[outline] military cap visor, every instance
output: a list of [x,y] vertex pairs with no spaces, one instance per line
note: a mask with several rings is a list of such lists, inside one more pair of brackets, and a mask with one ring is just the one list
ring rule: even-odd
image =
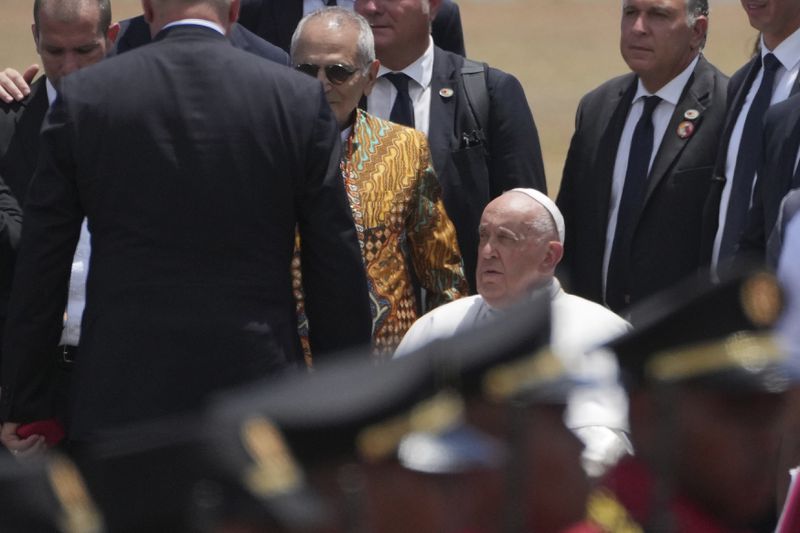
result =
[[700,279],[692,279],[646,301],[634,314],[639,316],[633,331],[611,342],[608,347],[617,355],[625,384],[630,387],[647,386],[651,384],[690,384],[733,391],[783,392],[792,383],[797,381],[798,374],[789,364],[784,350],[774,339],[770,330],[779,317],[782,302],[780,290],[773,276],[764,272],[737,274],[716,284]]
[[88,484],[112,531],[176,531],[196,529],[196,520],[205,524],[244,523],[262,524],[301,529],[322,525],[327,517],[321,502],[305,485],[303,475],[274,426],[265,420],[248,420],[240,424],[221,424],[204,416],[174,417],[135,425],[109,433],[90,448],[81,462]]
[[0,456],[0,531],[11,533],[100,533],[105,531],[104,521],[86,487],[77,467],[67,458],[55,452],[43,461],[21,463],[8,456]]

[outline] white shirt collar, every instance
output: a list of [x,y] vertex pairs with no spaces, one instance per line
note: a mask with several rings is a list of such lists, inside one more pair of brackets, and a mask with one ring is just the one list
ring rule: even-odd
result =
[[800,28],[785,39],[771,51],[767,48],[763,40],[763,35],[761,38],[760,47],[762,60],[766,54],[771,52],[780,62],[784,69],[790,70],[800,62]]
[[49,79],[45,80],[49,105],[52,105],[55,100],[57,96],[57,91],[54,86]]
[[686,84],[693,73],[699,59],[699,55],[692,60],[692,61],[684,70],[669,82],[652,95],[644,86],[640,78],[638,82],[637,90],[632,102],[636,102],[640,98],[654,95],[671,104],[677,106]]
[[353,129],[353,125],[351,125],[340,131],[340,138],[343,145],[344,146],[347,142]]
[[169,28],[177,26],[188,25],[196,25],[206,27],[214,30],[223,35],[225,35],[224,29],[219,25],[211,21],[203,19],[198,19],[190,18],[188,19],[183,19],[171,22],[165,25],[161,30],[162,31]]
[[424,89],[430,85],[432,78],[434,54],[434,46],[433,39],[429,37],[429,45],[425,52],[416,60],[400,71],[393,71],[381,65],[378,74],[379,77],[390,72],[400,72],[404,73],[408,76]]

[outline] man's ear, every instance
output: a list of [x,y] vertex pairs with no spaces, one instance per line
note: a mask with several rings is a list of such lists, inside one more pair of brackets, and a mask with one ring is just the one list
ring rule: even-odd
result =
[[112,45],[115,43],[120,31],[120,27],[119,23],[114,23],[109,26],[106,32],[106,38],[109,44]]
[[143,14],[145,20],[148,24],[152,24],[155,16],[151,0],[142,0]]
[[708,29],[708,19],[704,16],[698,16],[692,29],[693,32],[691,42],[693,49],[698,49],[702,47],[705,41]]
[[239,17],[241,4],[240,5],[240,0],[232,0],[230,6],[228,16],[228,20],[229,24],[236,23]]
[[547,252],[541,264],[541,269],[546,272],[554,272],[556,267],[563,257],[563,246],[561,242],[557,241],[549,241],[547,244]]
[[369,96],[377,80],[377,77],[380,66],[380,62],[376,59],[367,67],[367,71],[365,75],[368,79],[363,91],[364,96]]

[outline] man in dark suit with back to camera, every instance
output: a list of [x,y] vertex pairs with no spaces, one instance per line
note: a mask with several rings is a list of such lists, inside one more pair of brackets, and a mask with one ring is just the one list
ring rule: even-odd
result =
[[[324,7],[336,6],[352,9],[354,5],[354,0],[242,0],[239,23],[252,32],[288,52],[290,48],[292,35],[299,22],[304,16]],[[459,6],[453,0],[445,0],[431,26],[431,34],[436,45],[445,50],[464,56],[465,48]]]
[[[713,185],[706,204],[707,216],[702,235],[707,253],[706,261],[723,275],[727,265],[738,253],[738,244],[746,231],[748,212],[752,204],[757,206],[761,179],[770,181],[778,179],[768,167],[764,169],[767,173],[762,176],[758,168],[765,140],[763,126],[766,113],[770,107],[799,92],[798,73],[800,69],[800,2],[796,0],[765,0],[758,2],[741,2],[751,25],[761,33],[758,53],[731,77],[728,93],[728,107],[715,166]],[[775,183],[765,184],[764,188],[781,187]],[[769,143],[781,142],[774,137]]]
[[[319,356],[370,340],[370,315],[365,278],[353,222],[339,175],[338,127],[317,81],[236,49],[225,39],[225,31],[237,17],[239,0],[142,0],[146,18],[159,31],[153,44],[66,77],[43,128],[40,161],[29,191],[6,332],[0,403],[3,445],[19,453],[39,444],[39,437],[18,438],[18,424],[52,417],[48,403],[50,354],[58,341],[72,255],[84,215],[88,217],[92,250],[78,359],[72,377],[70,437],[78,444],[95,439],[105,429],[130,422],[196,409],[214,391],[301,365],[289,270],[296,226],[304,240],[303,262],[311,345]],[[226,76],[218,76],[219,64],[227,65]]]
[[355,10],[366,18],[373,30],[377,57],[381,64],[375,87],[367,99],[367,111],[378,117],[416,128],[428,136],[433,165],[442,187],[445,207],[455,226],[468,282],[475,293],[475,265],[478,249],[477,229],[484,208],[492,199],[513,188],[534,188],[546,193],[546,181],[537,130],[521,84],[514,76],[443,50],[435,45],[430,35],[431,24],[443,4],[443,0],[355,0]]
[[567,236],[562,269],[573,293],[606,305],[616,312],[696,272],[701,263],[700,229],[725,108],[727,79],[701,55],[708,28],[708,0],[624,0],[622,7],[620,53],[633,72],[611,80],[584,96],[577,111],[576,126],[567,158],[557,202],[565,218]]

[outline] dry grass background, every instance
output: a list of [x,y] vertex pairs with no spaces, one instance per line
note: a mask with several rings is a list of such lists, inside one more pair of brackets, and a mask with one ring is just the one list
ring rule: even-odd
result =
[[[515,74],[523,84],[539,130],[551,196],[556,194],[573,126],[574,112],[581,96],[605,80],[627,70],[618,53],[619,0],[459,0],[469,56]],[[731,75],[749,56],[757,34],[749,26],[738,0],[710,0],[711,8],[710,34],[705,55],[724,72]],[[0,67],[13,66],[21,70],[37,60],[30,31],[32,0],[2,0],[0,11]],[[140,0],[112,0],[115,20],[140,13]]]

